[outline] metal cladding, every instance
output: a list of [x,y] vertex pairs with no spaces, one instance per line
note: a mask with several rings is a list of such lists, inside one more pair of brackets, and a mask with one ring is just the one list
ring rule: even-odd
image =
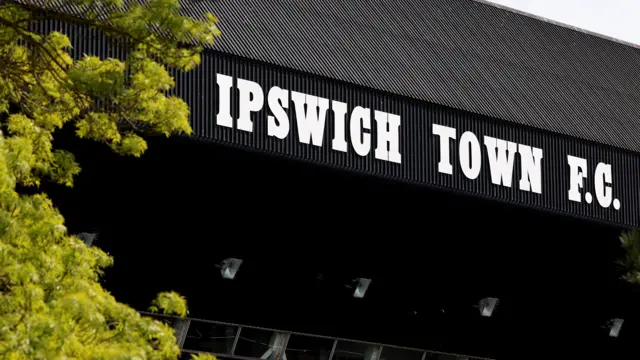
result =
[[203,0],[184,2],[186,12],[195,16],[209,10],[220,18],[223,36],[216,46],[217,50],[318,75],[505,120],[583,139],[640,152],[640,50],[618,43],[485,4],[469,0],[295,0]]
[[[197,17],[209,11],[220,18],[223,37],[215,44],[215,50],[405,96],[629,150],[640,151],[640,76],[640,50],[602,38],[471,0],[270,0],[181,0],[185,14]],[[73,14],[83,14],[63,1],[20,0],[64,9]]]
[[[203,54],[201,66],[194,71],[174,73],[177,85],[175,93],[187,101],[191,108],[191,120],[195,136],[221,143],[254,149],[273,154],[402,181],[430,186],[550,211],[627,226],[638,226],[640,221],[639,211],[640,185],[636,175],[640,169],[640,155],[630,152],[499,120],[493,118],[375,90],[331,79],[213,51],[208,50]],[[513,163],[512,180],[496,184],[494,169],[486,145],[487,137],[512,142],[518,151],[523,146],[542,149],[540,192],[522,189],[522,162],[517,155]],[[303,143],[296,108],[292,102],[293,92],[327,99],[332,104],[327,113],[320,144]],[[401,118],[398,137],[401,159],[400,163],[376,158],[377,137],[381,130],[377,126],[375,110]],[[118,57],[117,51],[109,48],[103,38],[95,32],[75,26],[50,23],[41,25],[48,29],[59,29],[71,36],[76,54],[89,53],[104,56]],[[251,113],[252,132],[238,129],[239,103],[238,78],[254,82],[263,91],[264,105]],[[287,112],[290,128],[284,139],[268,135],[268,116],[272,114],[267,94],[274,87],[286,89],[289,99]],[[481,167],[476,179],[470,179],[462,169],[466,160],[460,160],[460,139],[464,132],[472,132],[479,142]],[[369,110],[371,146],[358,154],[353,144],[361,139],[350,137],[350,114],[358,106]],[[442,154],[440,139],[434,132],[434,124],[456,129],[456,136],[449,146],[452,174],[443,173],[439,167]],[[345,120],[347,151],[334,151],[332,141],[340,122],[335,120],[332,101],[346,103],[348,109]],[[229,104],[221,103],[218,82],[221,75],[233,77],[233,88]],[[233,123],[232,128],[219,125],[216,117],[222,106],[229,106]],[[569,166],[569,155],[586,161],[581,169]],[[569,190],[577,186],[575,180],[585,174],[578,189],[577,199],[570,200]],[[397,77],[405,76],[407,89],[411,89],[411,73],[397,73]],[[530,118],[505,103],[505,111],[517,113],[519,117]],[[517,102],[519,107],[534,106],[527,102]],[[371,72],[369,76],[374,77],[379,73]],[[610,169],[611,178],[605,173]]]
[[[209,52],[204,56],[202,67],[194,72],[177,75],[178,95],[189,100],[193,114],[193,129],[198,136],[224,143],[254,148],[271,153],[399,180],[455,190],[488,198],[632,226],[639,224],[638,201],[640,185],[637,177],[630,176],[640,170],[640,157],[636,154],[581,141],[512,124],[462,111],[382,93],[359,87],[229,56]],[[301,143],[293,102],[289,104],[288,112],[291,127],[287,136],[282,140],[267,134],[267,116],[272,115],[267,106],[267,92],[274,86],[284,89],[347,103],[350,110],[357,106],[399,115],[402,122],[399,130],[401,163],[378,160],[374,155],[376,134],[379,130],[371,115],[371,148],[366,156],[359,156],[350,146],[347,152],[336,151],[331,148],[335,130],[333,111],[327,112],[322,146]],[[541,194],[519,190],[520,162],[514,161],[511,187],[494,184],[491,179],[489,159],[482,145],[482,168],[477,179],[471,181],[461,173],[458,143],[462,134],[468,131],[475,133],[481,145],[485,136],[542,149],[544,153],[542,160]],[[261,111],[252,114],[253,132],[216,125],[216,115],[219,111],[219,90],[216,84],[216,74],[233,76],[236,84],[238,78],[258,83],[264,91],[265,103]],[[593,198],[595,192],[594,169],[598,163],[611,164],[613,197],[621,201],[620,209],[602,208]],[[591,203],[569,201],[570,177],[568,155],[588,159],[583,193],[593,195]],[[441,156],[440,141],[433,131],[433,124],[456,128],[457,140],[450,143],[450,156],[453,169],[453,175],[439,173],[438,164]],[[232,92],[232,118],[238,119],[238,92]],[[348,113],[346,129],[349,133]]]

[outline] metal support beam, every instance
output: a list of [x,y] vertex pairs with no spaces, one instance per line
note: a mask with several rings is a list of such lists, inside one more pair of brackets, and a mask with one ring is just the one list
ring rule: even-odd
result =
[[285,352],[286,348],[289,338],[290,334],[288,333],[274,332],[271,337],[269,344],[269,348],[259,359],[266,360],[286,360],[286,356]]
[[174,332],[179,348],[182,349],[187,336],[188,331],[191,320],[188,318],[183,319],[175,319],[173,324]]
[[225,336],[224,335],[225,339],[224,341],[225,345],[225,354],[232,354],[232,352],[236,343],[238,337],[237,335],[238,331],[238,327],[234,326],[224,326]]
[[334,356],[335,350],[337,346],[338,341],[337,339],[335,340],[334,341],[329,355],[328,360],[332,360],[333,356]]
[[[279,352],[284,354],[284,351],[288,345],[288,339],[291,334],[298,336],[305,336],[333,341],[329,355],[327,360],[334,360],[333,358],[339,341],[358,343],[363,344],[361,341],[344,339],[331,338],[324,336],[315,335],[300,333],[293,333],[278,331],[273,329],[248,326],[247,328],[270,332],[274,334],[286,335],[286,340]],[[155,318],[174,319],[174,328],[181,347],[183,347],[190,323],[189,319],[179,319],[174,317],[166,316],[140,311],[139,313],[143,316]],[[223,326],[238,327],[233,342],[231,354],[220,354],[220,355],[231,359],[246,360],[249,358],[242,356],[235,356],[235,350],[242,331],[244,326],[237,324],[217,321],[201,320],[195,320],[193,321]],[[460,357],[470,359],[472,358],[460,355],[419,349],[404,348],[402,349],[421,353],[421,360],[433,360],[443,358],[459,359]],[[371,347],[367,352],[366,358],[369,360],[381,360],[381,353],[384,347],[395,348],[399,347],[391,345],[373,344],[364,344]],[[270,354],[275,352],[270,348],[271,352],[264,358],[270,360],[277,360]],[[270,344],[275,345],[278,343],[282,344],[283,341],[272,338]],[[198,353],[198,351],[189,349],[183,349],[183,353]],[[480,360],[493,360],[488,358],[482,358],[474,357],[473,359]],[[283,360],[287,357],[282,356],[278,360]]]
[[379,360],[381,352],[382,352],[382,346],[376,345],[370,345],[366,348],[365,353],[364,360]]
[[242,330],[242,326],[239,326],[237,329],[236,335],[232,346],[230,354],[233,355],[235,354],[235,351],[237,344],[239,338]]

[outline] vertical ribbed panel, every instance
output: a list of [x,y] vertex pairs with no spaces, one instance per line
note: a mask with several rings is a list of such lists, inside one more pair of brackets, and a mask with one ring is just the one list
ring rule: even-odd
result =
[[[203,54],[201,67],[188,73],[174,72],[177,84],[175,92],[191,106],[191,122],[196,136],[220,142],[369,174],[463,192],[497,200],[629,226],[637,226],[639,222],[638,191],[640,187],[636,175],[640,169],[639,155],[524,127],[465,112],[374,91],[323,78],[208,51]],[[333,115],[330,110],[327,115],[323,147],[299,143],[293,105],[291,101],[288,112],[291,123],[289,135],[283,140],[267,136],[267,91],[274,86],[344,102],[349,105],[349,112],[356,105],[400,115],[402,119],[401,132],[402,165],[374,159],[376,125],[372,118],[372,148],[368,156],[360,157],[351,149],[346,153],[331,150],[331,140],[333,136]],[[481,142],[485,135],[543,149],[544,153],[542,172],[543,186],[542,195],[519,190],[520,164],[516,159],[511,189],[491,183],[487,156],[483,148],[482,171],[476,180],[466,180],[459,167],[457,141],[450,147],[454,172],[453,176],[438,173],[439,139],[432,134],[431,127],[435,123],[456,128],[458,138],[466,131],[472,131]],[[265,104],[262,111],[253,114],[254,130],[250,133],[215,125],[215,116],[218,110],[216,73],[254,81],[261,85],[265,93]],[[611,164],[613,172],[613,195],[622,203],[621,210],[600,208],[595,198],[591,204],[568,201],[569,177],[567,154],[588,159],[588,174],[583,192],[595,193],[593,179],[594,167],[600,162]],[[76,56],[84,53],[121,58],[121,53],[109,47],[99,33],[74,26],[49,23],[40,24],[40,31],[61,30],[71,37]],[[237,92],[232,92],[232,114],[236,119],[238,110]]]

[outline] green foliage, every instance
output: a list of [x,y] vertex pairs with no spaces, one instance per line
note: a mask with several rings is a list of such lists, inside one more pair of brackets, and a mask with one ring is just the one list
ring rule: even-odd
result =
[[620,237],[621,244],[624,252],[623,256],[618,261],[618,263],[625,271],[624,279],[633,284],[640,285],[640,230],[635,229],[635,230],[624,232]]
[[182,317],[186,316],[187,312],[186,301],[183,297],[178,294],[174,292],[166,292],[158,295],[158,296],[152,303],[152,305],[149,310],[153,312],[158,312],[162,311],[163,314],[168,315],[174,314]]
[[[54,132],[66,124],[75,126],[77,136],[106,144],[121,155],[141,156],[148,147],[142,136],[147,133],[163,134],[190,133],[188,106],[181,99],[165,95],[175,82],[166,69],[190,70],[199,64],[201,47],[212,43],[219,34],[215,17],[206,14],[200,21],[179,15],[178,0],[156,0],[124,6],[122,0],[73,0],[49,2],[40,7],[28,1],[0,3],[0,209],[0,359],[18,360],[107,359],[177,359],[179,351],[171,328],[163,323],[141,316],[134,310],[118,302],[98,283],[103,271],[113,263],[113,258],[96,247],[87,247],[77,238],[68,234],[62,216],[45,194],[26,195],[16,191],[19,186],[37,187],[44,179],[70,187],[80,168],[72,154],[52,147]],[[37,33],[30,24],[45,19],[70,21],[99,29],[125,50],[126,59],[102,59],[87,55],[75,62],[70,54],[70,40],[61,32]],[[152,311],[185,316],[187,311],[185,299],[175,293],[162,293],[152,304]],[[61,2],[82,9],[83,18],[74,18],[57,8]],[[213,358],[203,355],[195,358],[203,360]]]

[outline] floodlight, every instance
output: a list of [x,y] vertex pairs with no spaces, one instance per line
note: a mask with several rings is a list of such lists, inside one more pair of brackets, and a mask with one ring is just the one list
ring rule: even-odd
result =
[[607,324],[607,326],[609,329],[609,336],[612,337],[617,338],[618,336],[624,321],[623,319],[615,318],[616,319],[609,320]]
[[354,280],[355,286],[355,290],[353,294],[354,298],[363,298],[371,282],[371,280],[370,279],[362,278],[358,278]]
[[87,247],[91,247],[93,243],[96,239],[98,234],[92,233],[83,232],[76,235],[76,236],[84,242]]
[[228,279],[233,280],[237,272],[243,261],[239,259],[233,258],[228,258],[223,260],[221,264],[218,266],[221,270],[221,274],[224,279]]
[[486,317],[491,317],[499,301],[499,299],[491,297],[480,299],[478,307],[480,311],[481,316]]

